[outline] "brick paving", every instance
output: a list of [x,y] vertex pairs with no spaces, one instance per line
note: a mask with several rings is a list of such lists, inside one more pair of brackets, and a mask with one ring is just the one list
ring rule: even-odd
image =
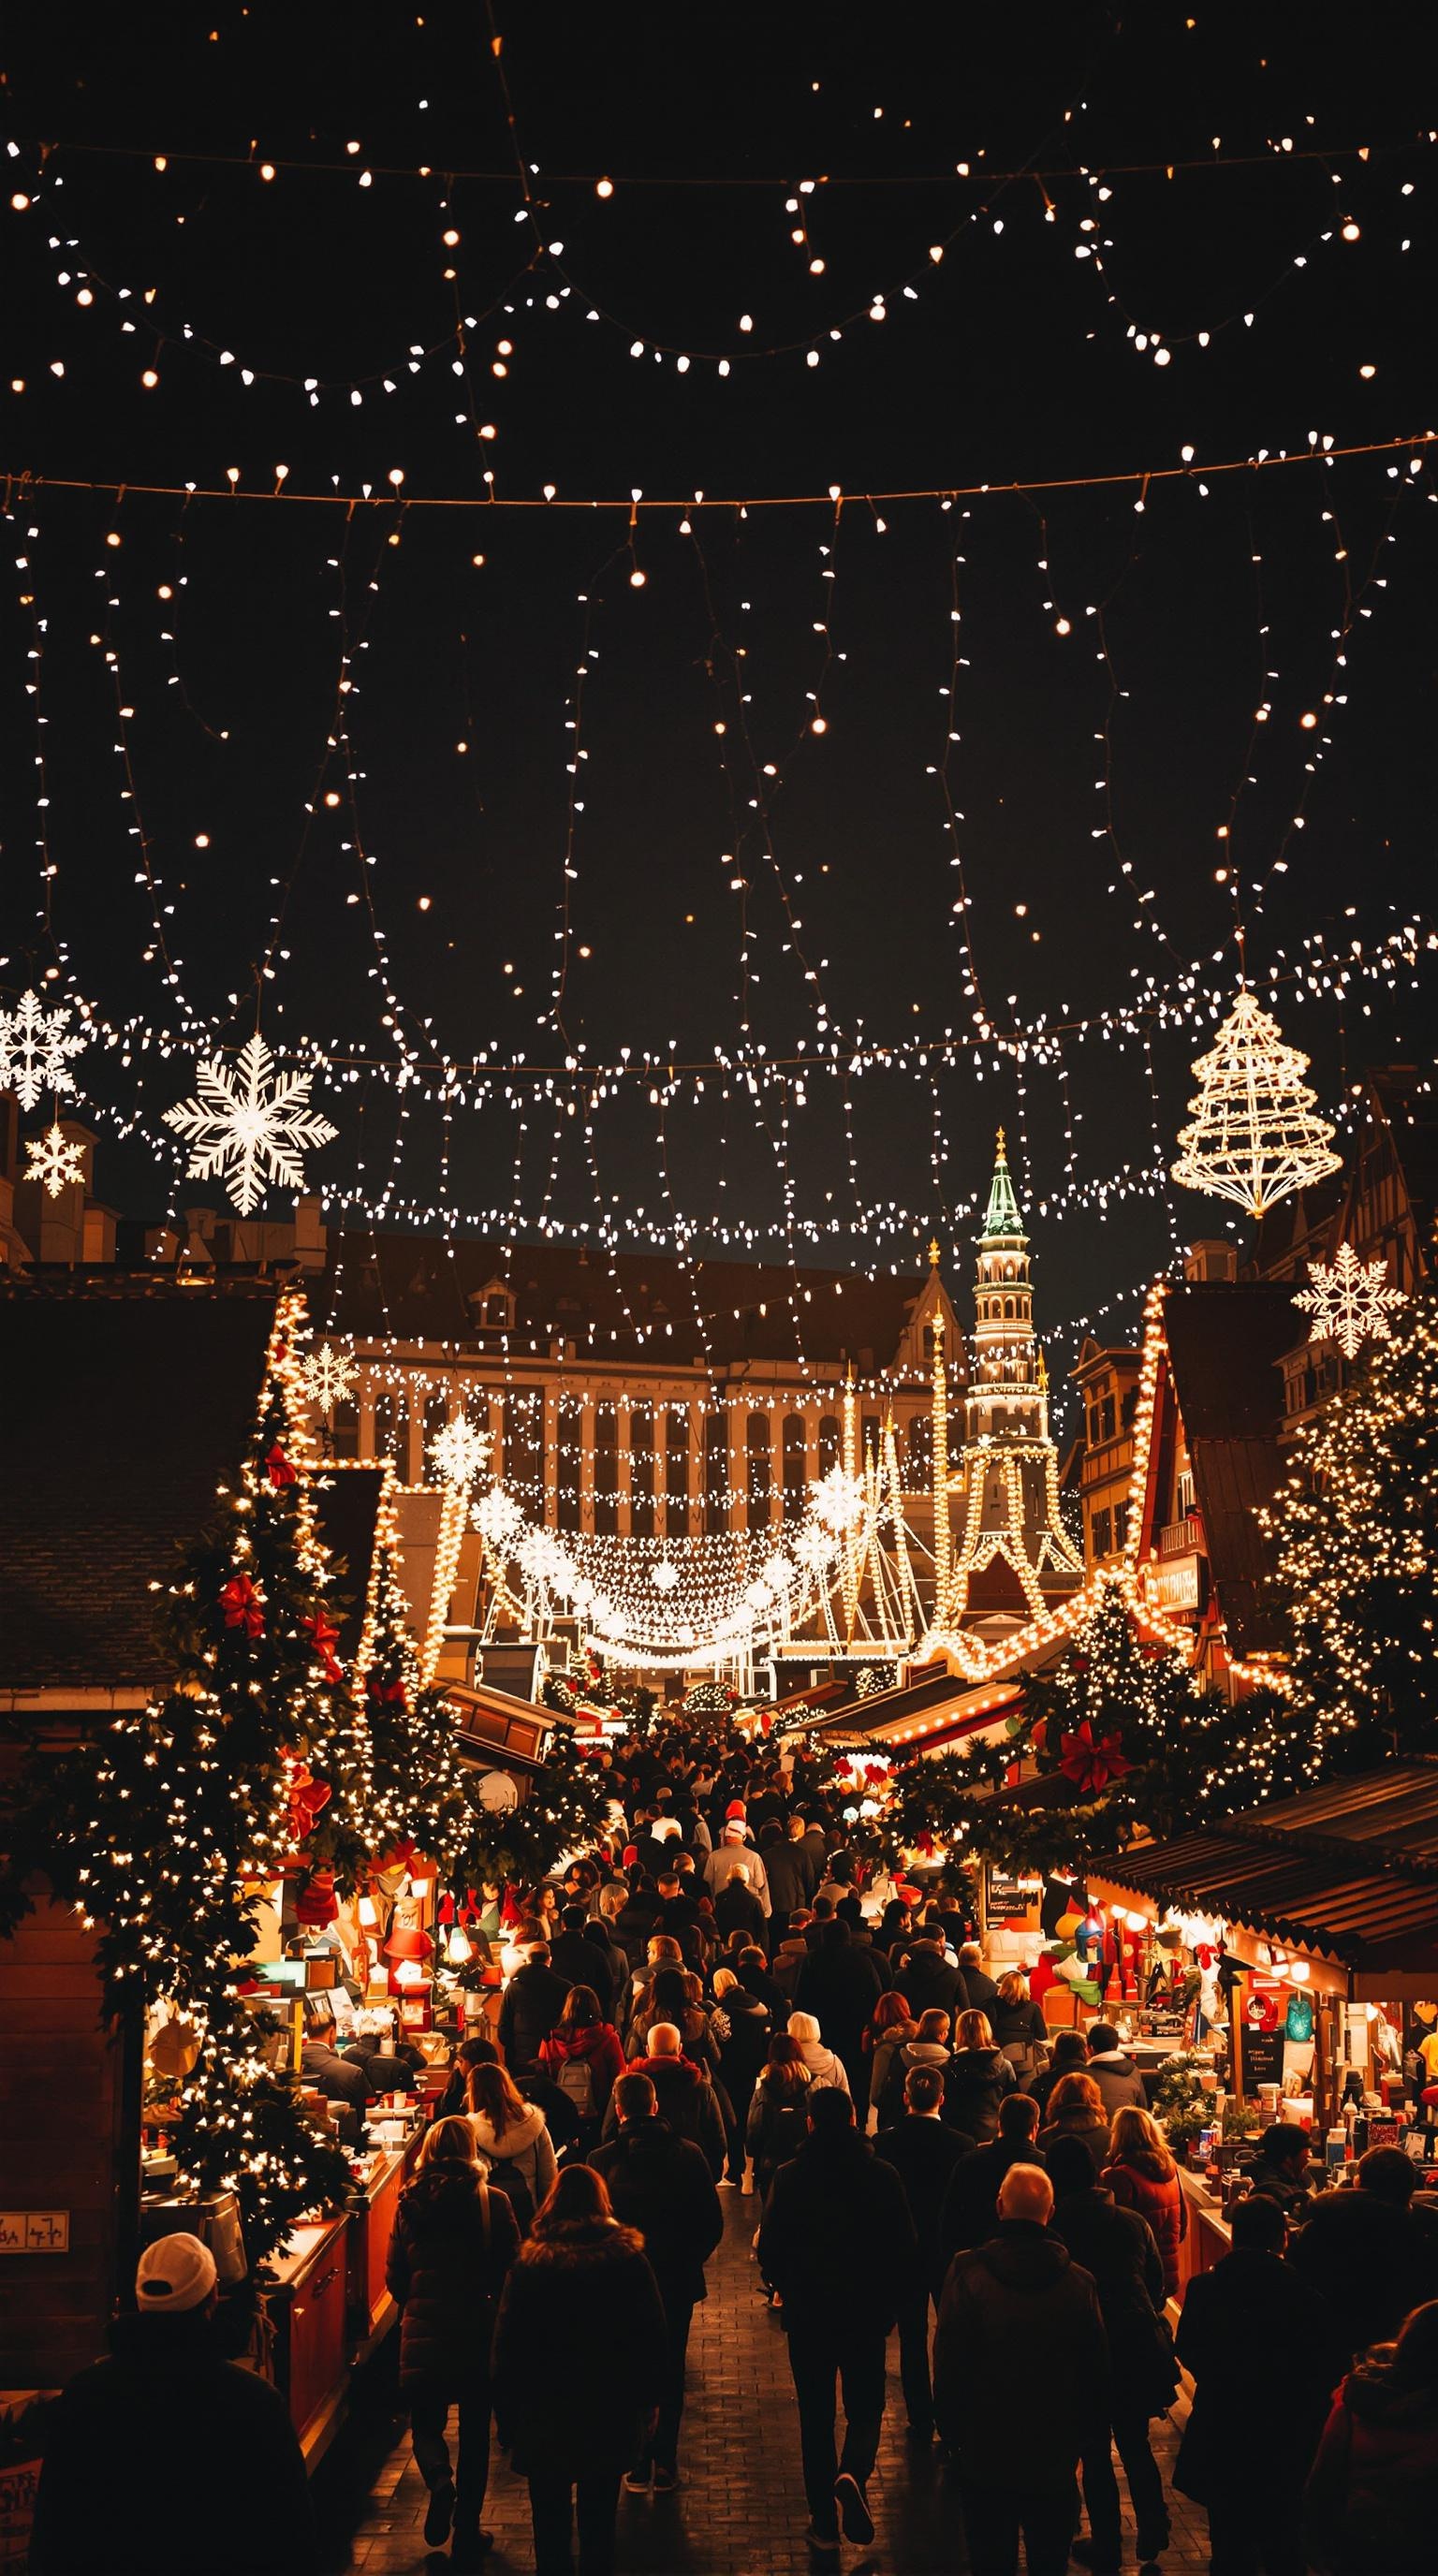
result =
[[[758,2204],[726,2190],[726,2235],[709,2268],[709,2297],[694,2316],[680,2457],[687,2483],[674,2498],[637,2500],[620,2492],[617,2565],[630,2576],[813,2576],[799,2466],[798,2425],[781,2322],[763,2303],[749,2250]],[[380,2378],[318,2474],[326,2576],[362,2569],[365,2576],[435,2576],[448,2559],[427,2552],[421,2534],[427,2499],[393,2393]],[[876,2542],[864,2553],[845,2546],[844,2576],[957,2576],[967,2566],[953,2481],[936,2455],[916,2455],[907,2443],[895,2337],[889,2348],[888,2405],[870,2501],[877,2526]],[[497,2541],[486,2565],[492,2576],[530,2576],[533,2566],[527,2490],[495,2452],[484,2516]],[[1174,2495],[1174,2537],[1161,2565],[1171,2572],[1207,2568],[1206,2524],[1201,2512]],[[1183,2400],[1171,2423],[1157,2426],[1155,2446],[1166,2472],[1176,2448]],[[1043,2357],[1035,2356],[1034,2405],[1043,2404]],[[1125,2549],[1133,2567],[1133,2525],[1125,2494]]]

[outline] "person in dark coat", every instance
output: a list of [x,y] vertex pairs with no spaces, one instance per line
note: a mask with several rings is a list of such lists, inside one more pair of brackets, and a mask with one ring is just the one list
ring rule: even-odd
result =
[[928,2066],[942,2075],[947,2090],[955,2054],[948,2044],[948,2018],[941,2008],[936,2007],[924,2013],[916,2025],[912,2025],[912,2035],[887,2052],[879,2091],[871,2090],[880,2126],[890,2126],[901,2116],[907,2077],[918,2066]]
[[990,2026],[984,2014],[969,2009],[959,2014],[954,2061],[948,2076],[949,2121],[984,2143],[998,2136],[999,2102],[1014,2088],[1014,2075],[1006,2059],[994,2045]]
[[1372,2350],[1338,2390],[1305,2491],[1304,2522],[1307,2564],[1330,2576],[1424,2576],[1434,2563],[1435,2500],[1438,2496],[1438,2301],[1415,2308],[1395,2342]]
[[1411,2308],[1438,2296],[1438,2270],[1429,2218],[1410,2207],[1415,2181],[1414,2165],[1400,2148],[1373,2148],[1358,2160],[1357,2188],[1323,2194],[1291,2246],[1291,2266],[1322,2296],[1335,2318],[1346,2359],[1351,2360],[1370,2346],[1393,2339]]
[[1060,2079],[1066,2074],[1087,2072],[1087,2045],[1082,2033],[1071,2030],[1060,2030],[1053,2037],[1050,2061],[1047,2067],[1035,2077],[1027,2089],[1040,2108],[1042,2127],[1049,2120],[1052,2095]]
[[918,2065],[905,2080],[903,2114],[893,2127],[881,2129],[874,2143],[875,2155],[898,2171],[918,2239],[921,2280],[899,2309],[900,2366],[909,2433],[921,2445],[933,2441],[934,2421],[929,2355],[929,2308],[939,2306],[946,2266],[941,2244],[940,2219],[946,2193],[955,2170],[971,2151],[974,2142],[943,2123],[944,2085],[942,2070]]
[[[481,2514],[488,2477],[491,2400],[489,2366],[493,2324],[507,2272],[519,2253],[520,2236],[509,2201],[483,2179],[470,2120],[457,2117],[434,2123],[424,2137],[413,2177],[400,2198],[386,2260],[386,2284],[400,2311],[400,2393],[410,2408],[413,2450],[431,2498],[423,2531],[427,2547],[440,2549],[453,2527],[452,2566],[477,2569],[493,2535],[481,2530]],[[446,2434],[450,2406],[457,2407],[458,2459],[452,2475]]]
[[1195,2379],[1193,2401],[1172,2477],[1175,2488],[1207,2509],[1212,2565],[1218,2576],[1302,2576],[1305,2560],[1299,2530],[1302,2489],[1343,2359],[1332,2318],[1315,2292],[1283,2257],[1288,2228],[1277,2202],[1256,2193],[1231,2211],[1232,2251],[1209,2270],[1190,2278],[1176,2334],[1178,2358]]
[[[813,2087],[808,2095],[806,2143],[775,2176],[761,2225],[758,2250],[761,2270],[782,2300],[798,2408],[811,2543],[819,2553],[837,2554],[840,2523],[847,2538],[867,2547],[875,2531],[865,2492],[875,2461],[885,2402],[885,2345],[902,2305],[916,2291],[921,2277],[917,2237],[900,2178],[855,2132],[851,2098],[833,2087]],[[842,2392],[846,2424],[842,2454],[835,2458],[836,2375]]]
[[1042,2006],[1031,1998],[1027,1979],[1018,1970],[1010,1970],[999,1982],[997,2004],[989,2015],[996,2044],[1008,2058],[1019,2082],[1028,2087],[1046,2065],[1049,2051],[1048,2028]]
[[619,2136],[597,2150],[591,2162],[607,2186],[615,2218],[640,2233],[659,2291],[666,2323],[667,2357],[656,2427],[625,2478],[632,2492],[671,2493],[678,2485],[677,2448],[684,2401],[685,2365],[693,2308],[706,2297],[704,2265],[723,2237],[723,2206],[701,2152],[657,2115],[656,2092],[646,2073],[628,2073],[615,2086]]
[[[1108,2420],[1108,2352],[1094,2282],[1048,2227],[1054,2196],[1046,2173],[1017,2163],[1001,2185],[998,2226],[990,2242],[957,2257],[946,2281],[933,2351],[936,2425],[956,2456],[971,2576],[1005,2576],[1017,2566],[1018,2538],[1023,2537],[1029,2576],[1063,2576],[1076,2519],[1075,2473],[1081,2454],[1101,2437]],[[1034,2374],[1041,2355],[1042,2401],[1036,2404]]]
[[749,2107],[757,2077],[766,2060],[775,2024],[765,2004],[747,1991],[735,1969],[720,1968],[715,1974],[713,1985],[715,2005],[710,2028],[718,2047],[720,2078],[729,2107],[727,2180],[741,2186],[744,2178],[745,2136]]
[[1163,2268],[1152,2230],[1136,2211],[1118,2208],[1111,2192],[1095,2183],[1091,2160],[1081,2140],[1070,2137],[1057,2140],[1047,2168],[1056,2198],[1050,2227],[1095,2283],[1110,2353],[1110,2425],[1082,2456],[1083,2489],[1092,2538],[1085,2561],[1100,2576],[1116,2576],[1121,2556],[1120,2506],[1108,2432],[1122,2462],[1137,2523],[1137,2554],[1141,2563],[1159,2556],[1168,2543],[1170,2524],[1161,2476],[1149,2442],[1149,2419],[1171,2405],[1178,2386],[1178,2368],[1166,2319]]
[[636,1871],[631,1874],[630,1892],[626,1900],[612,1920],[612,1930],[617,1943],[624,1948],[633,1970],[640,1968],[644,1961],[648,1942],[660,1921],[662,1906],[652,1880],[646,1872]]
[[[586,1919],[584,1939],[599,1952],[608,1977],[611,2001],[610,2017],[621,2038],[626,2037],[632,2005],[632,1975],[627,1954],[613,1938],[608,1918],[602,1913]],[[592,1973],[578,1978],[576,1982],[594,1984]]]
[[573,1986],[583,1985],[595,1990],[605,2020],[613,2021],[615,2000],[613,1974],[606,1957],[598,1974],[592,1944],[586,1939],[586,1927],[590,1920],[587,1907],[573,1902],[563,1908],[561,1916],[562,1929],[550,1946],[550,1961],[553,1971]]
[[253,2576],[257,2539],[254,2515],[231,2509],[243,2493],[265,2500],[263,2555],[279,2576],[300,2576],[317,2562],[315,2517],[302,2455],[283,2397],[258,2375],[221,2356],[216,2336],[217,2276],[211,2252],[195,2236],[183,2233],[161,2237],[141,2255],[136,2278],[137,2313],[119,2315],[111,2331],[111,2355],[82,2371],[47,2411],[28,2563],[37,2576],[153,2576],[157,2564],[205,2569],[205,2576]]
[[751,1941],[765,1938],[768,1918],[751,1886],[742,1860],[734,1860],[714,1899],[714,1920],[726,1944],[733,1932],[742,1931]]
[[777,1941],[780,1925],[786,1925],[791,1912],[806,1906],[818,1881],[802,1842],[802,1824],[798,1838],[790,1835],[782,1824],[770,1821],[760,1831],[759,1847],[769,1885],[772,1913],[773,1936]]
[[797,2154],[807,2135],[807,2098],[812,2082],[796,2041],[783,2032],[771,2040],[766,2063],[756,2079],[745,2130],[746,2151],[753,2164],[755,2189],[764,2199],[779,2168]]
[[547,1943],[536,1943],[531,1947],[529,1961],[513,1975],[502,1997],[497,2027],[498,2039],[510,2074],[538,2069],[541,2045],[558,2020],[571,1982],[553,1970]]
[[970,2008],[967,1985],[961,1970],[947,1962],[940,1936],[912,1938],[906,1950],[897,1950],[891,1954],[895,1988],[904,1995],[916,2019],[926,2010],[940,2008],[949,2015],[952,2028],[956,2016]]
[[[638,2065],[654,2085],[660,2113],[678,2133],[699,2147],[716,2183],[724,2171],[727,2146],[725,2124],[715,2090],[705,2070],[684,2055],[679,2027],[661,2022],[653,2025],[647,2036],[647,2053]],[[612,2097],[603,2122],[602,2137],[606,2142],[618,2133],[618,2113]]]
[[1037,2108],[1027,2094],[1016,2090],[1003,2097],[998,2109],[999,2135],[992,2141],[975,2147],[954,2169],[940,2218],[939,2241],[945,2277],[949,2262],[955,2255],[987,2242],[996,2226],[999,2191],[1010,2166],[1022,2162],[1042,2169],[1044,2161],[1035,2144],[1038,2121]]
[[587,2165],[562,2171],[504,2285],[493,2347],[493,2405],[500,2438],[529,2487],[537,2576],[570,2576],[572,2527],[577,2518],[581,2576],[613,2576],[619,2479],[653,2429],[664,2390],[668,2343],[659,2289],[638,2232],[615,2221],[604,2180]]
[[988,2015],[992,2023],[994,2010],[999,1998],[998,1983],[983,1969],[982,1952],[978,1943],[970,1941],[961,1945],[958,1954],[958,1964],[967,1990],[969,2006]]
[[843,2062],[852,2090],[864,2080],[863,2034],[882,1984],[871,1957],[852,1945],[847,1925],[835,1919],[824,1923],[817,1942],[799,1972],[794,1994],[795,2007],[816,2017],[828,2044]]

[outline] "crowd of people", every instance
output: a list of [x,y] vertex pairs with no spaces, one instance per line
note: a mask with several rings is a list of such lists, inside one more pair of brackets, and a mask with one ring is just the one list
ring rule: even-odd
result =
[[[725,2227],[724,2191],[752,2201],[754,2282],[784,2334],[797,2405],[808,2543],[820,2567],[876,2537],[869,2491],[885,2408],[887,2347],[895,2334],[908,2441],[919,2455],[939,2444],[957,2482],[972,2576],[1053,2575],[1077,2564],[1118,2576],[1123,2526],[1115,2452],[1130,2494],[1140,2563],[1159,2561],[1170,2540],[1169,2504],[1150,2432],[1190,2372],[1194,2397],[1172,2477],[1208,2514],[1213,2576],[1407,2576],[1428,2564],[1438,2479],[1438,2219],[1415,2197],[1412,2161],[1390,2148],[1363,2157],[1354,2189],[1311,2197],[1299,2131],[1271,2132],[1253,2196],[1234,2207],[1228,2257],[1190,2280],[1172,2333],[1188,2202],[1138,2068],[1107,2021],[1051,2035],[1021,1973],[984,1967],[963,1881],[869,1885],[807,1755],[671,1728],[605,1752],[618,1823],[612,1841],[506,1905],[498,2021],[462,2038],[401,2204],[387,2261],[415,2459],[429,2491],[424,2540],[462,2570],[483,2564],[491,2427],[529,2488],[537,2576],[586,2575],[613,2570],[620,2489],[661,2500],[678,2490],[690,2324]],[[215,2269],[195,2239],[172,2238],[147,2253],[127,2339],[62,2401],[42,2481],[33,2562],[38,2576],[87,2576],[122,2559],[86,2554],[85,2511],[65,2470],[114,2468],[143,2419],[146,2389],[192,2371]],[[215,2362],[207,2402],[273,2446],[281,2429]]]

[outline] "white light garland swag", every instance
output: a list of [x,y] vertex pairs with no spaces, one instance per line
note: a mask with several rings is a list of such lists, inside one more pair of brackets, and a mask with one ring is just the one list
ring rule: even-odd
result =
[[656,1538],[559,1532],[531,1522],[501,1482],[492,1485],[472,1514],[497,1573],[523,1601],[531,1620],[542,1622],[558,1612],[572,1614],[605,1654],[618,1662],[704,1664],[752,1654],[818,1616],[850,1557],[865,1544],[867,1506],[861,1482],[835,1467],[811,1492],[803,1519],[786,1527]]

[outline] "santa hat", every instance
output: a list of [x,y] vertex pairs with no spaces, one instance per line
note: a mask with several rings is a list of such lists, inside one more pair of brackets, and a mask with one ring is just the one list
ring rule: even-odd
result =
[[746,1817],[746,1808],[743,1800],[735,1799],[727,1805],[725,1818],[726,1824],[737,1819],[743,1822]]

